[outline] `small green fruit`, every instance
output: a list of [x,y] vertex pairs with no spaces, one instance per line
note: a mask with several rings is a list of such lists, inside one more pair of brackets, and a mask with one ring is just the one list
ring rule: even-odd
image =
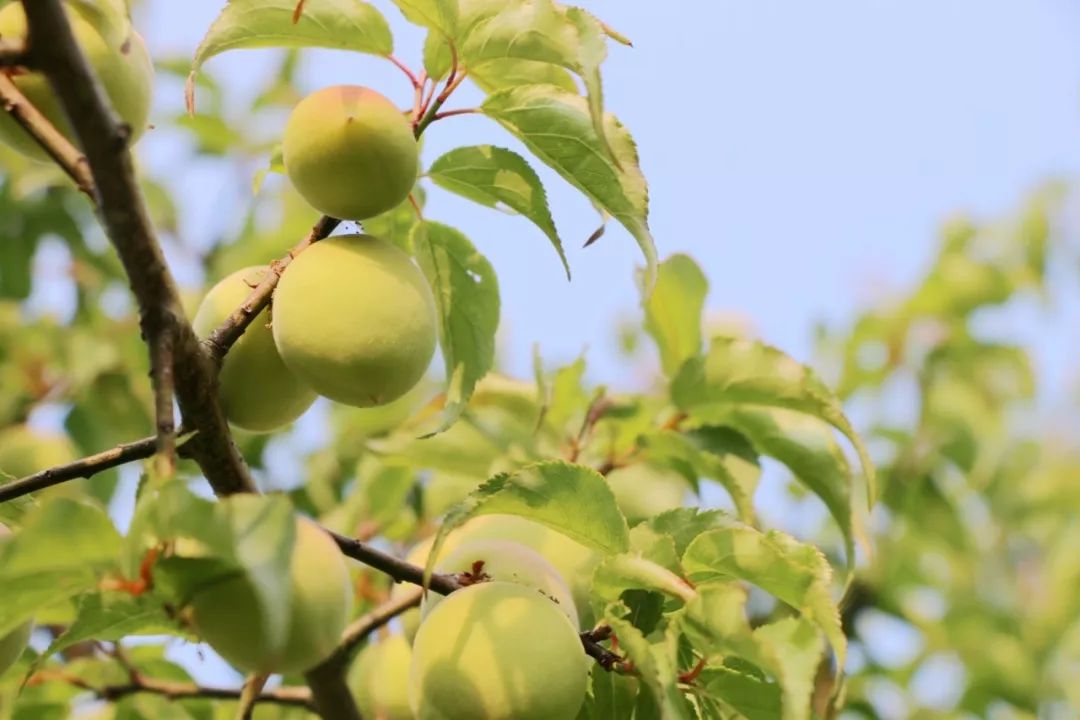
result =
[[346,565],[336,544],[321,528],[307,520],[298,518],[291,562],[289,623],[284,644],[278,647],[268,645],[264,618],[259,611],[254,590],[246,577],[230,579],[210,586],[195,595],[191,602],[192,620],[197,632],[223,657],[240,670],[258,673],[301,673],[325,659],[337,645],[351,610],[352,589]]
[[674,470],[641,463],[636,463],[615,470],[607,475],[607,481],[623,514],[631,524],[669,510],[683,506],[689,487],[685,478]]
[[[33,621],[28,620],[5,635],[0,636],[0,675],[4,674],[19,658],[27,646],[34,625]],[[7,537],[12,534],[9,528],[0,523],[0,543]]]
[[[219,397],[227,419],[236,426],[254,432],[269,432],[292,422],[311,406],[317,394],[299,380],[285,365],[276,348],[271,330],[267,326],[270,317],[265,309],[252,322],[226,355],[219,376]],[[262,280],[267,271],[267,267],[249,267],[233,273],[218,283],[207,293],[194,317],[193,328],[201,338],[205,338],[243,303],[252,288]]]
[[[412,608],[399,616],[403,633],[409,644],[413,641],[421,621],[421,608]],[[417,566],[424,567],[434,541],[434,535],[415,545],[405,557],[406,561]],[[415,590],[415,586],[403,583],[395,583],[392,588],[390,594],[390,599],[395,600]]]
[[362,717],[374,720],[414,720],[409,704],[408,675],[412,652],[409,641],[401,635],[392,635],[367,645],[356,658],[348,675],[348,684],[355,698]]
[[296,106],[288,120],[282,143],[283,160],[287,173],[295,188],[314,208],[327,215],[340,219],[363,220],[392,209],[405,200],[415,183],[418,171],[418,147],[410,124],[403,113],[381,94],[360,86],[340,85],[325,88],[306,97]]
[[538,553],[556,568],[569,586],[579,615],[581,627],[591,627],[594,620],[590,602],[593,572],[600,561],[600,555],[563,534],[551,529],[540,523],[515,515],[492,514],[477,517],[469,521],[449,537],[457,543],[479,539],[501,539],[522,544]]
[[584,701],[588,675],[587,662],[576,631],[558,607],[533,590],[513,583],[489,582],[467,587],[448,596],[422,624],[415,640],[409,676],[410,702],[417,720],[573,720]]
[[273,306],[273,337],[282,358],[289,369],[318,393],[338,402],[361,407],[380,406],[401,397],[421,379],[433,356],[436,342],[436,320],[434,300],[425,278],[409,256],[390,243],[364,234],[327,238],[304,251],[287,267],[276,289]]
[[[579,627],[579,618],[572,595],[565,581],[553,565],[537,552],[522,544],[504,540],[478,539],[461,543],[441,556],[435,566],[436,571],[442,573],[474,573],[478,571],[488,579],[495,581],[510,582],[533,589],[553,602],[567,617],[577,631]],[[422,604],[422,617],[426,618],[443,601],[443,597],[435,593],[428,593]]]
[[[67,15],[77,41],[118,115],[131,129],[133,142],[137,140],[147,128],[153,85],[153,65],[143,39],[135,31],[119,46],[112,45],[89,22],[76,12],[68,10]],[[74,134],[58,101],[44,75],[39,72],[21,72],[12,76],[15,85],[37,109],[71,141],[75,142]],[[47,162],[52,161],[29,134],[5,113],[0,113],[0,141],[31,158]],[[7,39],[24,38],[28,31],[22,4],[15,1],[0,9],[0,37]]]
[[77,454],[73,445],[65,435],[42,432],[25,425],[15,425],[0,432],[0,483],[4,482],[6,476],[21,478],[55,466],[69,463],[77,459]]

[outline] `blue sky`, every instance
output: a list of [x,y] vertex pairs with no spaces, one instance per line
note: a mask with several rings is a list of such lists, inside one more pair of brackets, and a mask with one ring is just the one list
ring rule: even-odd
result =
[[[991,216],[1009,212],[1035,184],[1051,175],[1072,175],[1079,166],[1080,8],[1070,0],[874,0],[642,2],[595,0],[583,4],[635,41],[634,49],[613,46],[605,68],[606,102],[636,136],[651,189],[653,230],[662,255],[687,251],[703,265],[711,281],[709,309],[745,315],[766,339],[808,360],[814,321],[840,322],[918,277],[932,250],[934,233],[942,218],[959,209]],[[436,190],[430,196],[428,215],[464,229],[491,259],[499,274],[503,298],[503,358],[511,371],[529,372],[531,346],[537,341],[551,363],[572,358],[587,345],[594,376],[621,383],[635,379],[614,352],[613,318],[635,315],[637,298],[632,273],[641,258],[628,234],[613,226],[595,247],[579,247],[598,222],[589,204],[552,173],[544,173],[558,226],[568,247],[575,279],[568,285],[544,236],[521,218],[501,216]],[[306,51],[302,75],[308,89],[339,82],[370,84],[405,104],[410,92],[402,76],[384,61],[340,52]],[[147,2],[138,21],[154,50],[189,56],[221,2]],[[191,169],[182,177],[185,241],[198,246],[215,234],[226,196],[246,203],[245,179],[222,180]],[[436,124],[427,136],[426,161],[459,144],[493,142],[516,147],[511,138],[483,117],[467,116]],[[208,65],[228,87],[233,109],[240,113],[254,90],[246,79],[272,66],[273,51],[242,51],[222,55]],[[397,36],[397,55],[416,66],[422,37],[382,1]],[[141,146],[144,160],[164,173],[172,169],[168,141],[151,137]],[[179,88],[162,84],[157,102],[161,113],[180,107]],[[451,104],[469,107],[479,96],[467,90]]]

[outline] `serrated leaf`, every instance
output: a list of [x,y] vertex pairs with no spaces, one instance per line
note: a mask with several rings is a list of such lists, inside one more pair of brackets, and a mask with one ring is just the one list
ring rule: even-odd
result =
[[626,523],[604,478],[592,468],[557,461],[533,464],[513,473],[497,475],[486,482],[448,512],[438,533],[430,555],[432,563],[448,533],[472,517],[487,514],[514,514],[538,522],[606,555],[624,552],[629,548],[629,533]]
[[813,690],[813,682],[823,651],[821,636],[810,621],[800,617],[792,617],[751,630],[745,615],[746,592],[741,587],[728,583],[710,582],[699,586],[697,597],[680,610],[674,618],[694,646],[710,657],[729,658],[734,655],[750,662],[774,677],[781,687],[783,720],[808,720],[811,715],[810,701]]
[[659,514],[645,521],[641,526],[646,526],[654,532],[671,538],[680,558],[690,543],[703,532],[726,525],[731,519],[728,513],[722,510],[706,510],[698,508],[677,508]]
[[530,85],[511,88],[494,93],[483,102],[482,110],[521,140],[542,161],[618,220],[638,242],[646,261],[644,286],[650,291],[655,281],[657,262],[655,244],[648,226],[648,193],[646,181],[640,169],[636,147],[628,131],[610,114],[605,117],[606,136],[612,146],[612,156],[608,155],[592,124],[587,101],[576,94],[551,85]]
[[459,147],[443,155],[433,163],[427,174],[439,186],[488,207],[504,206],[520,214],[532,222],[544,232],[557,252],[569,279],[570,269],[548,205],[547,196],[540,178],[526,160],[513,151],[490,145]]
[[632,716],[637,690],[637,681],[630,676],[608,671],[597,663],[593,665],[591,676],[590,693],[585,709],[588,720],[624,720]]
[[459,9],[457,0],[392,0],[407,20],[415,24],[437,31],[447,38],[454,38],[457,28]]
[[670,377],[674,376],[683,363],[701,352],[702,338],[702,313],[708,288],[708,281],[695,261],[685,254],[675,254],[659,265],[656,285],[652,294],[643,302],[645,314],[644,327],[652,337],[658,348],[664,373]]
[[688,602],[695,594],[692,586],[668,568],[639,555],[624,553],[605,558],[596,569],[593,578],[593,594],[606,601],[617,601],[624,591],[632,589],[655,591]]
[[875,470],[866,448],[843,412],[838,399],[810,368],[803,366],[779,350],[758,341],[730,338],[714,338],[706,356],[687,361],[671,383],[671,395],[675,404],[699,422],[712,423],[715,416],[722,416],[736,406],[745,405],[785,408],[814,416],[834,426],[849,439],[859,455],[866,484],[867,504],[872,506],[876,498]]
[[469,69],[469,77],[479,88],[488,93],[521,85],[538,84],[546,84],[553,85],[572,93],[577,93],[578,87],[572,75],[562,67],[542,62],[512,58],[485,61]]
[[193,111],[194,103],[193,96],[195,79],[202,65],[211,58],[228,50],[275,47],[316,47],[346,50],[385,56],[394,52],[392,35],[386,20],[375,7],[361,0],[306,0],[304,11],[294,24],[293,18],[297,0],[230,0],[211,25],[196,51],[187,83],[186,94],[189,111]]
[[699,678],[699,682],[712,696],[722,698],[722,702],[747,720],[780,720],[782,716],[782,698],[779,684],[767,681],[752,674],[722,666],[705,670]]
[[845,540],[846,563],[849,570],[853,567],[855,558],[854,545],[856,538],[868,544],[863,528],[861,508],[852,508],[851,486],[853,482],[851,470],[846,458],[835,441],[829,428],[815,419],[785,410],[765,410],[737,405],[726,412],[718,408],[712,420],[733,428],[749,440],[757,452],[774,458],[785,464],[798,480],[821,499],[838,525]]
[[415,226],[412,233],[412,245],[418,261],[433,289],[440,321],[440,344],[446,367],[447,389],[441,429],[445,429],[457,419],[464,410],[476,384],[491,368],[494,361],[496,331],[498,326],[500,301],[496,275],[490,264],[463,234],[447,225],[426,221]]
[[725,526],[702,533],[691,542],[682,558],[683,566],[692,582],[705,582],[716,579],[737,579],[752,583],[781,600],[815,623],[828,639],[842,668],[846,652],[846,639],[841,628],[839,611],[830,594],[832,570],[824,556],[815,547],[801,543],[785,533],[773,530],[765,533],[736,521],[729,521]]
[[675,626],[669,626],[668,630],[652,641],[630,622],[617,612],[621,604],[613,604],[606,609],[604,620],[612,629],[619,642],[619,647],[632,662],[642,683],[658,713],[657,717],[663,720],[690,720],[693,716],[678,687],[678,635]]

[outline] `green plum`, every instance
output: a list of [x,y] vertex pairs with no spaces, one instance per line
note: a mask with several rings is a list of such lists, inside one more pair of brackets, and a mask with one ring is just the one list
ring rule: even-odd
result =
[[[119,42],[111,42],[80,14],[68,8],[67,13],[75,37],[120,118],[131,128],[133,142],[137,140],[148,127],[154,75],[153,65],[143,39],[134,30]],[[20,70],[12,75],[12,80],[25,97],[70,140],[75,143],[74,134],[58,100],[44,75],[38,72],[25,72]],[[52,161],[32,137],[5,113],[0,113],[0,141],[31,158],[47,162]],[[0,9],[0,36],[6,39],[23,38],[27,32],[26,18],[21,3],[13,2]]]
[[415,640],[409,675],[410,702],[417,720],[574,720],[585,699],[589,668],[576,631],[559,607],[532,589],[510,582],[484,582],[452,593],[433,610],[420,627]]
[[287,122],[282,144],[283,159],[287,174],[297,190],[316,210],[339,219],[363,220],[392,209],[406,199],[416,180],[418,172],[418,147],[409,120],[389,99],[370,89],[358,86],[339,85],[322,89],[306,97],[294,108]]
[[279,646],[271,646],[267,641],[265,619],[259,611],[254,589],[246,576],[233,578],[210,585],[196,594],[191,601],[191,617],[195,629],[222,657],[239,669],[257,673],[301,673],[325,659],[337,645],[351,611],[353,592],[346,564],[335,542],[318,525],[298,517],[290,567],[290,610],[285,642]]
[[272,328],[276,346],[288,368],[318,393],[334,401],[358,407],[382,406],[404,395],[422,378],[434,354],[436,339],[436,312],[432,293],[422,273],[408,255],[390,243],[364,234],[328,238],[303,251],[285,270],[274,295]]
[[[316,393],[294,375],[281,359],[268,326],[269,314],[265,309],[252,322],[226,355],[219,376],[219,397],[226,416],[233,425],[254,432],[269,432],[292,422],[308,409],[317,397]],[[242,304],[253,287],[263,279],[269,268],[256,266],[234,272],[216,284],[206,295],[194,316],[193,327],[200,337],[205,338]]]
[[412,720],[414,716],[409,705],[408,686],[408,675],[412,652],[409,641],[401,635],[390,635],[366,646],[356,658],[348,674],[348,684],[355,698],[362,717],[374,720]]
[[537,522],[515,515],[491,514],[473,518],[449,536],[457,543],[469,540],[494,538],[516,542],[525,545],[539,554],[555,567],[568,584],[579,615],[581,627],[590,627],[594,621],[590,603],[593,572],[602,558],[599,554],[565,535]]
[[[579,628],[579,618],[572,595],[565,581],[553,565],[537,552],[520,543],[505,540],[487,539],[475,539],[462,542],[442,553],[434,568],[441,573],[473,573],[478,571],[489,580],[511,582],[533,589],[556,604],[575,628]],[[434,593],[427,593],[422,606],[422,618],[426,618],[443,601],[443,597]]]
[[665,511],[680,507],[684,504],[690,487],[685,478],[674,470],[644,463],[635,463],[612,471],[607,476],[607,480],[619,506],[628,521],[632,524]]

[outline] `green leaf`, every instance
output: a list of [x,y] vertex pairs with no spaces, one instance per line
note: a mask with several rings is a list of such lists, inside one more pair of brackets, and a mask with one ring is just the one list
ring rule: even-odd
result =
[[567,70],[559,66],[535,61],[512,58],[485,61],[469,69],[469,78],[485,92],[490,93],[520,85],[539,84],[553,85],[572,93],[577,93],[578,89],[573,77]]
[[705,510],[698,508],[676,508],[650,518],[644,524],[656,533],[670,537],[674,543],[677,554],[681,557],[691,542],[703,532],[726,525],[730,520],[728,513],[722,510]]
[[731,338],[714,338],[706,356],[687,361],[672,382],[671,392],[674,403],[698,422],[713,424],[739,405],[764,406],[790,409],[822,419],[842,432],[851,442],[859,455],[866,481],[865,493],[868,506],[876,500],[874,467],[865,446],[844,414],[837,398],[813,371],[775,348],[756,341]]
[[693,716],[678,687],[678,634],[675,626],[671,624],[663,634],[654,634],[655,640],[648,638],[636,627],[617,611],[622,604],[616,603],[606,608],[604,620],[612,629],[619,642],[620,648],[633,663],[644,689],[659,712],[658,717],[664,720],[690,720]]
[[594,572],[593,593],[598,597],[606,601],[617,601],[624,591],[630,589],[641,589],[659,592],[687,603],[695,594],[692,586],[668,568],[638,555],[630,554],[618,554],[604,559]]
[[370,4],[361,0],[308,0],[297,22],[292,22],[297,0],[230,0],[211,25],[196,51],[187,83],[186,92],[188,108],[193,111],[195,78],[203,64],[209,59],[228,50],[275,47],[316,47],[347,50],[386,56],[393,52],[393,40],[389,26],[380,12]]
[[674,375],[685,361],[700,354],[702,342],[702,313],[708,288],[708,281],[697,264],[688,256],[676,253],[659,265],[656,285],[652,294],[644,303],[646,329],[653,338],[660,353],[663,371],[670,377]]
[[546,193],[539,177],[525,159],[510,150],[489,145],[457,148],[443,155],[433,163],[427,174],[439,186],[488,207],[504,206],[524,216],[541,229],[551,242],[559,256],[569,280],[570,269],[548,205]]
[[415,226],[412,235],[412,244],[420,265],[433,289],[440,319],[440,343],[445,363],[447,383],[446,400],[441,428],[445,429],[456,420],[464,410],[476,384],[493,366],[495,350],[495,334],[498,326],[500,301],[496,275],[490,264],[460,232],[446,225],[427,221]]
[[634,678],[614,672],[607,671],[597,663],[593,665],[591,676],[591,691],[586,707],[588,720],[624,720],[632,716],[637,690],[637,682]]
[[558,6],[550,0],[536,0],[528,3],[487,5],[469,18],[469,26],[461,41],[461,54],[467,66],[481,65],[484,61],[513,59],[555,65],[576,73],[584,84],[591,121],[601,148],[618,165],[622,162],[609,146],[604,116],[600,66],[607,54],[605,33],[596,18],[579,8]]
[[605,117],[606,136],[612,145],[612,155],[605,152],[603,143],[592,124],[587,101],[573,93],[552,85],[530,85],[510,88],[489,95],[481,109],[521,140],[541,160],[619,221],[639,243],[646,261],[644,286],[650,292],[655,280],[657,261],[655,244],[648,226],[648,193],[646,181],[640,169],[636,147],[628,131],[611,114]]
[[150,595],[133,596],[126,593],[103,592],[86,594],[80,599],[75,621],[60,636],[56,637],[39,659],[40,662],[73,645],[88,640],[115,641],[127,636],[176,632],[176,624],[165,614],[161,599]]
[[736,406],[725,413],[720,409],[712,420],[733,428],[750,440],[757,452],[774,458],[785,464],[801,483],[821,499],[840,528],[845,540],[846,562],[849,571],[854,567],[856,538],[868,545],[862,520],[864,514],[861,509],[853,507],[851,492],[853,480],[850,466],[827,426],[810,417],[784,410],[767,410]]
[[609,555],[625,552],[629,547],[629,530],[604,477],[589,467],[555,461],[532,464],[514,473],[498,475],[488,480],[448,513],[436,537],[430,556],[433,562],[448,533],[473,516],[488,514],[510,514],[522,516],[545,525],[588,547]]
[[782,700],[782,719],[787,720],[809,720],[815,676],[823,651],[821,636],[810,621],[799,617],[791,617],[751,630],[745,615],[746,592],[742,587],[729,583],[710,582],[698,586],[698,596],[676,615],[679,625],[693,645],[711,657],[729,658],[734,655],[749,661],[774,677],[780,685]]
[[702,533],[691,542],[683,556],[682,562],[690,580],[696,583],[719,579],[738,579],[752,583],[781,600],[814,622],[827,637],[842,668],[846,651],[846,639],[841,628],[839,612],[830,594],[832,571],[826,559],[817,548],[799,542],[788,535],[775,530],[765,533],[736,521],[728,521],[725,526]]
[[697,680],[711,694],[722,699],[723,703],[748,720],[780,720],[782,716],[782,706],[781,689],[777,683],[769,682],[753,674],[722,666],[705,670]]
[[459,10],[457,0],[392,0],[407,20],[415,24],[437,31],[447,38],[455,37],[458,22]]
[[0,547],[0,636],[9,632],[42,608],[55,604],[93,587],[105,572],[117,566],[121,542],[120,537],[105,512],[95,505],[58,496],[29,514],[22,529]]
[[649,457],[674,466],[685,465],[694,477],[709,477],[720,483],[730,495],[740,517],[749,522],[754,518],[753,496],[760,476],[760,468],[735,455],[722,455],[712,451],[687,434],[671,430],[664,430],[641,436],[640,441]]

